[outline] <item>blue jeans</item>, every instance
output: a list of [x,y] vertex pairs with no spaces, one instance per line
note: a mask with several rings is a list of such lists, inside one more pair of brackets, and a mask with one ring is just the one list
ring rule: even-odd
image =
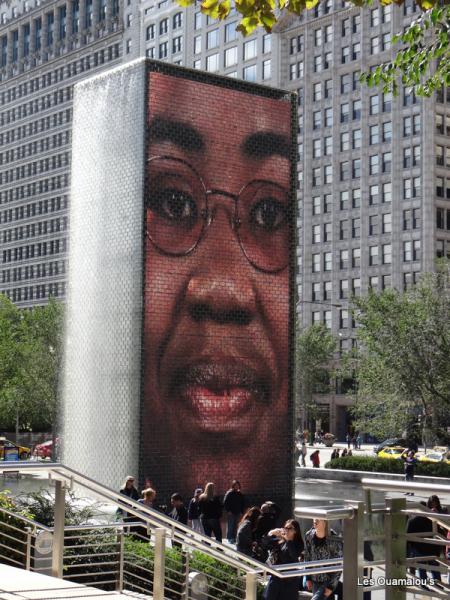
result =
[[235,543],[236,539],[237,529],[240,515],[236,515],[232,513],[228,513],[227,524],[227,540],[231,543]]

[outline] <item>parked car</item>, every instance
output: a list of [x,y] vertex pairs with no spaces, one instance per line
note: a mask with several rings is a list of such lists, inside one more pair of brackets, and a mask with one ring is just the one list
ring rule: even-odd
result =
[[385,440],[381,443],[374,447],[374,453],[377,454],[386,447],[393,447],[391,446],[400,447],[400,446],[407,447],[408,445],[406,439],[402,438],[390,438]]
[[35,446],[33,452],[33,456],[39,458],[51,458],[52,454],[53,443],[52,439],[42,443]]
[[401,459],[406,452],[407,452],[407,448],[403,447],[395,446],[386,447],[381,450],[378,454],[379,459],[380,458],[397,459]]
[[422,455],[417,459],[421,462],[432,462],[434,463],[439,462],[443,462],[450,465],[450,452],[446,450],[445,451],[433,449],[433,450],[427,452],[423,455]]
[[19,457],[22,460],[27,460],[30,456],[30,452],[31,452],[30,448],[24,446],[18,445],[4,437],[0,437],[0,459],[4,459],[4,448],[17,448]]

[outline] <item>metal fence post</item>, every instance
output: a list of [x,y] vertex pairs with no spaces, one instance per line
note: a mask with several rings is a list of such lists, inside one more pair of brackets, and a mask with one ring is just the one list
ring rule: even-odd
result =
[[52,548],[52,576],[62,578],[63,576],[63,564],[64,542],[65,512],[65,488],[62,481],[58,480],[55,480],[55,494],[54,517],[53,550]]
[[385,531],[385,553],[386,559],[385,572],[387,581],[385,587],[385,600],[406,600],[406,586],[396,586],[388,584],[390,579],[406,579],[406,517],[400,512],[406,508],[406,498],[386,498]]
[[364,572],[363,564],[364,558],[364,502],[356,502],[354,508],[354,517],[344,519],[343,526],[343,594],[344,598],[351,598],[355,600],[362,600],[364,591],[362,584],[362,580]]
[[165,574],[165,529],[161,528],[157,528],[154,532],[155,536],[154,555],[153,593],[153,600],[164,600]]
[[123,529],[120,529],[117,534],[119,547],[119,557],[118,574],[118,578],[116,584],[116,591],[122,592],[124,583],[123,579],[124,577],[124,534]]
[[26,560],[25,569],[29,571],[30,569],[31,571],[31,547],[32,531],[30,527],[27,527],[26,530],[27,534],[26,543]]
[[257,572],[246,572],[246,589],[245,600],[257,600]]

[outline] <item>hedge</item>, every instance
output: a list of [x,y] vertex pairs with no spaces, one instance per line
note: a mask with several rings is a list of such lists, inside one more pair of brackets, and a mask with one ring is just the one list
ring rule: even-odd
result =
[[[366,456],[351,456],[347,457],[334,459],[325,464],[325,468],[361,471],[404,474],[404,464],[402,459],[390,459]],[[425,476],[450,478],[450,465],[444,463],[418,462],[416,463],[415,474]]]

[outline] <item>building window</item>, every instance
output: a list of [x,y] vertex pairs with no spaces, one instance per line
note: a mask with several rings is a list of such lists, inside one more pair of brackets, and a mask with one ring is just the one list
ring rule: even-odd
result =
[[325,165],[324,168],[324,184],[328,184],[332,183],[332,165]]
[[382,36],[382,50],[385,51],[390,49],[391,47],[391,34],[389,33],[384,33]]
[[322,45],[322,31],[319,27],[319,29],[314,30],[314,45],[317,47]]
[[342,47],[341,54],[341,63],[344,64],[349,63],[350,61],[350,47],[348,46],[344,46],[346,47]]
[[182,51],[182,36],[178,36],[178,37],[173,38],[172,45],[172,51],[174,54]]
[[155,26],[156,25],[152,24],[146,27],[146,41],[153,40],[155,36]]
[[316,244],[321,242],[321,226],[322,225],[318,224],[312,226],[312,244]]
[[358,159],[353,159],[352,164],[352,179],[356,179],[361,177],[361,161],[358,157]]
[[383,134],[383,142],[390,142],[392,139],[392,124],[389,120],[388,122],[384,122],[382,126]]
[[327,98],[327,99],[332,97],[332,93],[333,83],[331,79],[327,79],[329,80],[325,80],[324,85],[324,97]]
[[164,18],[166,19],[162,19],[159,24],[159,34],[162,35],[166,34],[168,31],[168,18]]
[[321,156],[321,151],[322,143],[320,138],[318,139],[314,139],[313,142],[313,158],[320,158]]
[[327,329],[331,329],[332,327],[332,312],[329,310],[325,310],[323,314],[323,322],[325,326]]
[[331,107],[330,108],[326,108],[324,111],[324,126],[327,127],[332,127],[333,123],[333,111]]
[[320,292],[321,286],[320,282],[314,282],[312,285],[312,293],[311,298],[313,302],[315,301],[319,301],[320,299]]
[[352,190],[352,208],[360,208],[361,200],[361,192],[360,188],[356,188]]
[[392,186],[391,182],[387,182],[382,185],[382,200],[384,203],[393,201],[392,200]]
[[374,266],[378,265],[378,246],[370,246],[369,249],[369,266]]
[[207,49],[212,49],[217,47],[219,43],[219,28],[208,31],[207,36]]
[[313,114],[313,129],[316,130],[321,128],[321,112],[320,110],[318,111],[314,111]]
[[[267,54],[267,53],[271,52],[272,45],[271,43],[272,37],[271,39],[271,34],[265,34],[263,37],[263,54]],[[298,36],[301,37],[303,36]]]
[[210,72],[215,72],[219,70],[219,54],[215,53],[206,57],[206,70]]
[[340,281],[340,299],[348,299],[349,293],[349,281],[346,279]]
[[352,268],[359,268],[361,264],[361,252],[360,248],[353,248],[352,251]]
[[371,46],[370,50],[372,55],[377,54],[379,53],[380,47],[380,41],[378,36],[374,36],[376,37],[371,38],[370,42],[371,42],[370,46]]
[[314,72],[320,72],[322,69],[322,56],[320,55],[314,57]]
[[340,269],[345,271],[348,267],[349,253],[349,251],[345,249],[346,250],[340,250],[339,254],[340,260]]
[[325,223],[323,227],[323,241],[326,242],[331,242],[332,240],[332,223]]
[[379,196],[379,187],[376,183],[376,185],[371,185],[369,188],[369,205],[373,205],[378,204]]
[[348,190],[342,190],[340,193],[340,210],[347,210],[349,207],[349,194]]
[[346,309],[341,309],[340,312],[340,321],[339,325],[340,329],[347,329],[349,326],[349,311]]
[[350,172],[349,163],[348,161],[344,161],[340,163],[340,181],[348,181],[350,178]]
[[360,49],[361,47],[359,42],[352,44],[352,60],[359,60],[361,51]]
[[345,94],[350,92],[351,90],[351,82],[350,75],[351,74],[348,73],[341,75],[340,82],[341,80],[341,94]]
[[349,237],[349,223],[347,219],[346,219],[339,221],[339,238],[342,242],[342,240],[347,240]]
[[393,232],[392,231],[392,214],[390,213],[384,213],[382,216],[382,233],[384,234]]
[[370,96],[370,115],[374,115],[379,113],[379,97],[377,93],[376,95]]
[[403,244],[403,262],[410,262],[412,259],[412,241],[404,241]]
[[349,122],[349,104],[347,103],[342,103],[340,107],[340,119],[341,123],[344,123]]
[[378,7],[373,9],[370,12],[370,23],[371,27],[375,27],[379,25],[380,21],[379,15],[379,11]]
[[321,82],[318,82],[313,84],[313,100],[316,101],[320,101],[322,98],[322,86]]
[[323,299],[326,300],[331,300],[332,296],[332,282],[330,281],[325,281],[323,285]]
[[379,159],[378,155],[371,155],[369,158],[369,174],[372,175],[378,174],[379,170]]
[[352,238],[355,239],[359,239],[360,237],[360,218],[353,218],[352,221]]
[[340,148],[341,152],[350,150],[350,136],[349,132],[342,132],[340,136]]
[[312,272],[320,272],[320,260],[321,256],[318,252],[318,254],[312,254]]
[[267,60],[263,61],[262,66],[263,67],[262,72],[263,76],[263,80],[267,80],[271,78],[271,58]]
[[379,235],[379,230],[378,215],[372,215],[370,216],[369,217],[369,236],[375,235]]
[[315,196],[314,198],[313,196],[312,213],[313,215],[317,215],[321,213],[321,197],[319,196]]
[[379,126],[380,125],[376,124],[369,127],[369,135],[370,145],[378,144],[379,142]]
[[194,54],[198,54],[201,53],[201,46],[202,48],[201,39],[201,35],[194,37]]
[[333,27],[331,24],[324,26],[324,43],[330,43],[333,39]]
[[167,58],[168,54],[168,43],[167,41],[159,44],[159,59],[162,59]]
[[346,18],[342,20],[341,27],[341,35],[343,38],[347,38],[350,34],[350,19],[348,18]]
[[237,33],[236,28],[237,24],[238,23],[234,22],[233,23],[229,23],[225,25],[225,42],[228,42],[233,41],[238,38],[237,37]]
[[324,256],[324,271],[328,272],[332,270],[332,253],[330,252],[325,252],[323,256]]
[[361,100],[358,99],[353,101],[353,110],[352,114],[353,116],[353,120],[359,120],[361,117]]
[[332,153],[332,136],[328,136],[324,137],[324,156],[330,156]]
[[224,56],[225,62],[225,66],[226,68],[234,65],[237,64],[237,46],[235,46],[225,50]]
[[182,26],[183,16],[182,12],[179,12],[174,15],[173,16],[172,25],[173,29],[177,29],[181,27]]
[[391,173],[392,160],[392,156],[391,152],[387,152],[382,154],[382,169],[383,173]]

